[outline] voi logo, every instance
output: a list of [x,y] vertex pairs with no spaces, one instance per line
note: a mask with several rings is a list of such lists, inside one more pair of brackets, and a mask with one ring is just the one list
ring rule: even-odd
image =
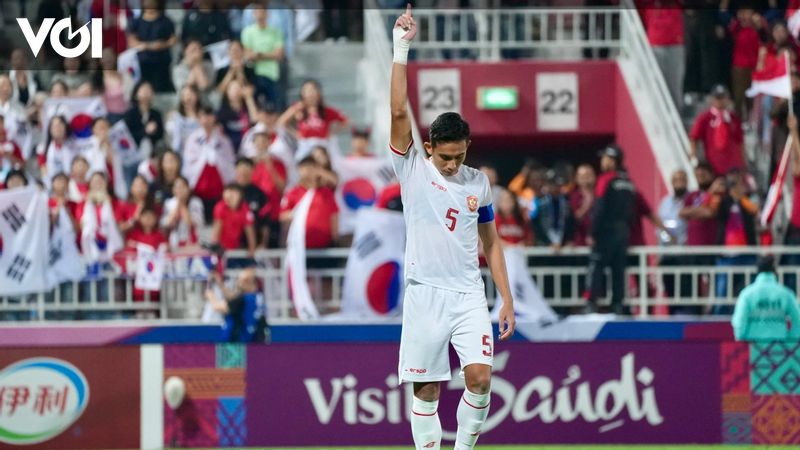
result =
[[0,442],[17,445],[37,444],[57,436],[76,422],[85,410],[89,399],[89,386],[85,377],[79,369],[65,361],[53,358],[31,358],[14,363],[0,371]]
[[[98,18],[92,19],[77,30],[72,30],[71,18],[65,18],[55,22],[55,18],[45,18],[37,33],[34,32],[27,18],[16,18],[26,40],[29,44],[34,56],[37,57],[49,33],[51,45],[56,53],[65,58],[75,58],[80,56],[91,46],[91,58],[98,59],[102,57],[102,19]],[[68,33],[68,39],[72,40],[76,35],[81,35],[77,47],[67,48],[61,42],[59,36],[66,29]],[[87,25],[91,24],[91,32]]]

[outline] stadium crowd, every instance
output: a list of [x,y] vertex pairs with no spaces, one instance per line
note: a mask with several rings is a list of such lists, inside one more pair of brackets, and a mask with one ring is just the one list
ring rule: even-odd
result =
[[[87,236],[104,241],[110,226],[123,237],[121,246],[132,250],[139,243],[168,246],[171,251],[190,251],[204,245],[215,250],[245,250],[252,256],[258,248],[282,248],[293,210],[308,189],[316,188],[307,227],[306,248],[326,248],[349,244],[338,232],[338,208],[334,193],[339,179],[329,154],[341,132],[353,133],[349,158],[371,158],[369,129],[352,126],[347,116],[325,101],[322,86],[312,79],[304,83],[294,104],[287,100],[287,71],[295,38],[289,11],[260,3],[217,9],[212,0],[186,1],[182,24],[177,28],[159,0],[143,0],[141,10],[122,8],[119,3],[94,0],[81,12],[61,8],[66,2],[43,2],[38,17],[77,17],[80,22],[99,15],[105,18],[103,59],[56,58],[46,44],[42,54],[53,70],[30,70],[23,48],[12,51],[9,72],[0,76],[0,190],[37,182],[50,192],[50,210],[53,221],[65,212],[82,244]],[[764,9],[722,1],[719,8],[688,10],[643,7],[641,11],[648,35],[677,106],[684,112],[708,93],[709,105],[696,116],[690,131],[698,190],[689,192],[686,172],[672,174],[672,192],[654,208],[641,194],[630,204],[627,245],[645,245],[644,220],[652,222],[663,245],[755,245],[772,243],[769,232],[757,220],[768,181],[773,177],[787,136],[798,131],[787,100],[763,96],[750,100],[743,96],[753,73],[770,56],[787,50],[795,63],[799,46],[784,17],[793,18],[800,0],[790,0],[788,9],[780,10],[771,1]],[[622,150],[612,146],[604,150],[598,175],[596,160],[577,165],[564,161],[548,167],[532,159],[504,187],[494,166],[481,167],[492,183],[499,235],[508,245],[549,246],[556,251],[565,246],[594,246],[602,229],[592,222],[610,179],[625,168]],[[46,117],[44,107],[48,99],[92,97],[100,95],[106,112],[87,125],[58,114]],[[764,151],[771,157],[767,175],[759,176],[745,145],[747,132],[759,136],[751,155]],[[122,121],[139,151],[124,153],[110,137],[110,129]],[[800,197],[795,195],[785,243],[800,244]],[[376,206],[402,211],[399,188],[395,182],[379,194]],[[117,70],[117,56],[129,49],[138,49],[139,75]],[[226,66],[216,68],[205,47],[228,39]],[[705,258],[702,264],[753,264],[749,256]],[[89,145],[74,145],[77,127],[91,137]],[[661,260],[664,265],[687,264],[692,257],[677,257]],[[792,64],[792,90],[800,92],[800,76]],[[800,187],[800,162],[793,165],[794,185]],[[732,57],[726,60],[725,42]]]

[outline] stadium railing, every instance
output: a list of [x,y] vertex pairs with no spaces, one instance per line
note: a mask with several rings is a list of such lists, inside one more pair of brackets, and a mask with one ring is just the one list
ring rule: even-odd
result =
[[[800,259],[800,248],[776,246],[769,247],[635,247],[630,249],[627,271],[627,296],[625,303],[633,307],[636,315],[647,316],[652,306],[693,307],[699,312],[708,311],[715,307],[733,307],[739,290],[754,280],[756,256],[769,254],[784,262],[788,258]],[[132,273],[108,270],[74,283],[66,283],[46,292],[19,297],[0,297],[0,320],[59,320],[139,317],[145,314],[156,315],[162,319],[184,319],[197,322],[202,315],[208,271],[197,265],[191,270],[185,256],[173,257],[172,264],[185,270],[168,269],[157,300],[148,292],[136,294]],[[585,306],[584,289],[589,248],[563,248],[557,253],[548,248],[532,247],[522,249],[528,261],[528,271],[545,301],[562,312],[569,313]],[[347,311],[342,311],[342,290],[350,248],[308,250],[308,259],[323,258],[334,263],[328,269],[308,269],[308,277],[311,294],[323,317],[341,313],[339,317],[346,318]],[[286,250],[260,250],[255,257],[270,320],[275,323],[297,321],[288,289]],[[778,274],[781,281],[795,291],[800,277],[800,263],[779,265]],[[496,295],[488,270],[483,268],[488,304],[493,306]],[[245,257],[245,252],[228,252],[224,259]],[[237,270],[226,270],[228,280],[235,280]],[[607,295],[599,304],[607,304]]]
[[[413,46],[419,59],[435,59],[452,54],[474,58],[480,61],[499,61],[510,50],[515,56],[556,58],[560,56],[570,58],[580,55],[580,49],[607,49],[616,51],[620,48],[619,27],[620,9],[606,8],[500,8],[494,9],[415,9],[413,13],[419,30]],[[385,32],[389,33],[395,20],[404,10],[374,10],[383,19],[377,23],[385,24]],[[555,51],[566,48],[579,51],[575,53]]]

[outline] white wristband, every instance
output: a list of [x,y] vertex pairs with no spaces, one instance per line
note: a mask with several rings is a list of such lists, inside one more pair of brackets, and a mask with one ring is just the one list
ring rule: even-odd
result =
[[393,30],[393,62],[398,64],[407,65],[408,54],[410,47],[410,41],[402,38],[408,32],[401,27],[395,27]]

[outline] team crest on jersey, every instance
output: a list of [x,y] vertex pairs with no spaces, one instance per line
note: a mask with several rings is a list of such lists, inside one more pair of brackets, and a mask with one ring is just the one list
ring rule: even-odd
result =
[[467,205],[470,211],[473,212],[477,211],[478,207],[478,197],[473,195],[471,195],[467,197]]

